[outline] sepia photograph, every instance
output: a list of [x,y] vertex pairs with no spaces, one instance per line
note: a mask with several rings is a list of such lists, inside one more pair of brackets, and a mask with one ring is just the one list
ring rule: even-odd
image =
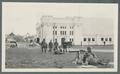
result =
[[15,2],[3,2],[2,5],[2,72],[117,72],[118,56],[118,22],[118,4],[116,3],[110,3],[106,4],[102,3],[43,3]]

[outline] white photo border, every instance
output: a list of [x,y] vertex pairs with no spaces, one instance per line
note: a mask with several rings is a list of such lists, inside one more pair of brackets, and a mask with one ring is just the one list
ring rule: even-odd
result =
[[[43,69],[39,68],[27,68],[29,69],[23,68],[25,69],[21,68],[17,69],[11,68],[13,69],[7,68],[6,70],[5,65],[5,54],[6,56],[5,49],[5,26],[3,21],[2,23],[2,63],[1,67],[2,65],[1,69],[2,67],[2,72],[117,72],[118,70],[118,16],[117,18],[118,15],[118,4],[116,3],[111,3],[109,4],[115,5],[117,12],[116,10],[117,13],[114,14],[116,14],[114,26],[114,68],[103,68],[105,69],[101,68],[97,68],[99,69],[93,68],[92,69],[88,68],[90,69],[80,68],[81,69],[77,68],[79,69],[74,68],[70,68],[58,69],[54,68],[46,69],[41,68]],[[103,3],[75,3],[78,4],[105,4]],[[2,2],[2,5],[4,5],[6,3],[21,3],[19,2]],[[4,16],[2,15],[2,22],[4,17]],[[68,4],[72,4],[74,3],[70,3]],[[2,7],[2,9],[4,9],[3,6]],[[4,14],[3,11],[2,12],[3,15]]]

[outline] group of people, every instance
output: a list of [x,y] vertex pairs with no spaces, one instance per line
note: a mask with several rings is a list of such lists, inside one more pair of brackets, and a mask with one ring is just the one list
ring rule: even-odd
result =
[[[93,53],[91,47],[87,47],[87,50],[83,50],[77,51],[75,59],[73,62],[73,63],[78,64],[84,65],[82,64],[87,65],[94,65],[101,64],[101,65],[105,64],[109,62],[109,60],[106,62],[103,61],[97,57],[95,53]],[[66,52],[67,52],[67,46],[64,42],[61,47],[60,45],[59,45],[57,41],[57,39],[55,39],[55,43],[54,41],[53,43],[51,39],[48,45],[45,40],[44,38],[43,40],[40,44],[41,46],[42,54],[44,52],[45,54],[48,50],[48,52],[53,52],[55,54],[60,54]],[[49,47],[49,51],[48,49]]]
[[57,50],[59,45],[57,41],[57,40],[56,38],[54,44],[51,39],[48,45],[47,45],[46,41],[45,40],[44,38],[41,44],[42,53],[43,52],[45,52],[46,54],[47,50],[47,49],[49,45],[49,52],[50,52],[54,51],[54,53],[56,49]]
[[105,63],[109,63],[107,62],[100,61],[102,60],[98,58],[95,53],[92,52],[91,47],[87,47],[87,51],[83,50],[78,51],[76,55],[75,61],[73,61],[73,63],[83,65],[99,65],[97,64],[103,65]]

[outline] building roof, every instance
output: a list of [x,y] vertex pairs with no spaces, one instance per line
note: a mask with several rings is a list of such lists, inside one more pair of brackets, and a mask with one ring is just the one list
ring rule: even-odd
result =
[[58,25],[58,23],[61,24],[67,24],[80,23],[81,17],[60,17],[46,16],[42,16],[41,21],[43,23],[55,23],[53,24],[57,23]]

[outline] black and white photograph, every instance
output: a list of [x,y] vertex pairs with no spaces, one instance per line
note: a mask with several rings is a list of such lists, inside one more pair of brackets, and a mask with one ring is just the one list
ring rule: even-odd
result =
[[108,4],[100,3],[44,3],[40,2],[36,3],[20,2],[3,2],[2,5],[2,71],[5,72],[117,72],[118,56],[118,47],[117,43],[118,39],[118,4],[116,3],[106,3]]

